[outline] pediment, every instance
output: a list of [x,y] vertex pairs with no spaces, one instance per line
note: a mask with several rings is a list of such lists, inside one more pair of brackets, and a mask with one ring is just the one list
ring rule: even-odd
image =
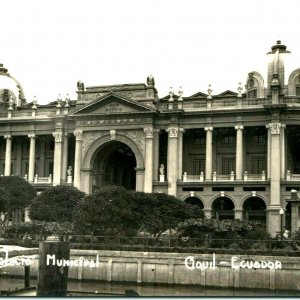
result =
[[196,98],[194,97],[201,98],[207,98],[208,95],[204,93],[200,92],[197,92],[197,93],[190,96],[192,98]]
[[154,112],[156,110],[144,104],[126,98],[122,96],[116,94],[112,92],[107,95],[105,95],[86,105],[73,112],[72,115],[91,114],[118,114],[150,112]]
[[215,96],[218,97],[228,97],[237,96],[237,93],[230,90],[227,90]]

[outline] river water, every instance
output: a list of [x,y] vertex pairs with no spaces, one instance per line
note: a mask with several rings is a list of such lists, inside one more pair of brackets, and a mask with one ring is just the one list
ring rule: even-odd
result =
[[[89,296],[94,293],[103,294],[117,294],[124,295],[126,290],[134,290],[141,296],[211,296],[215,297],[224,296],[245,296],[249,297],[254,296],[260,297],[269,296],[296,296],[300,297],[300,292],[292,291],[279,291],[257,290],[252,290],[213,288],[207,288],[196,286],[174,286],[157,284],[153,285],[144,284],[140,285],[132,283],[114,283],[91,281],[68,281],[68,289],[71,293],[69,294],[78,296],[83,292],[82,296]],[[0,290],[12,290],[19,289],[24,287],[24,280],[14,278],[0,277]],[[36,286],[36,280],[31,280],[30,286]],[[75,291],[79,292],[78,295]],[[83,294],[89,292],[89,294]]]

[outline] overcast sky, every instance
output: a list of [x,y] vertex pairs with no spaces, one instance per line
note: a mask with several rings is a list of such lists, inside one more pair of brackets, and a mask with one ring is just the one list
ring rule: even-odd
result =
[[63,99],[68,92],[72,99],[76,99],[76,82],[81,79],[87,86],[145,82],[148,75],[153,74],[160,97],[166,96],[171,85],[176,93],[181,85],[186,97],[199,91],[206,92],[210,82],[215,94],[228,89],[235,91],[240,80],[244,85],[248,72],[256,70],[265,75],[267,58],[266,54],[277,39],[281,39],[291,52],[288,71],[300,67],[300,49],[299,0],[274,1],[238,1],[228,0],[224,1],[176,0],[169,1],[157,0],[97,0],[42,0],[0,0],[0,24],[1,28],[0,53],[0,61],[22,85],[28,102],[36,95],[39,103],[45,104],[56,99],[58,94],[62,94]]

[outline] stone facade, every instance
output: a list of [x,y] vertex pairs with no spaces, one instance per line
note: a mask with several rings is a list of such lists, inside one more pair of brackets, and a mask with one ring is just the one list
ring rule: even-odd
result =
[[[177,95],[172,91],[165,97],[159,98],[154,82],[105,86],[86,87],[78,81],[77,100],[59,99],[46,105],[40,105],[36,99],[29,103],[25,99],[21,85],[19,95],[15,95],[11,90],[0,89],[0,174],[22,176],[36,187],[38,191],[53,185],[72,185],[89,194],[95,185],[119,184],[131,189],[148,192],[165,192],[201,207],[207,217],[244,219],[265,221],[270,234],[277,235],[283,225],[291,226],[291,208],[287,201],[291,190],[300,188],[300,156],[297,151],[300,146],[300,69],[296,68],[288,77],[288,86],[284,81],[284,55],[290,52],[278,41],[268,54],[272,58],[268,66],[267,87],[263,78],[256,70],[249,73],[244,87],[238,85],[237,92],[227,91],[213,96],[211,86],[206,93],[200,92],[185,98],[181,89]],[[285,208],[285,224],[281,224],[280,208]],[[6,69],[0,65],[0,76],[9,76]]]

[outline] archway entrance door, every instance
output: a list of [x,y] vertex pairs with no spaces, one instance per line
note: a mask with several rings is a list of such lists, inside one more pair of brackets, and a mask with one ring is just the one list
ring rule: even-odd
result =
[[98,152],[95,157],[94,161],[94,165],[93,169],[95,178],[94,183],[96,186],[113,185],[117,185],[122,186],[130,190],[136,190],[136,159],[134,154],[130,147],[123,143],[118,141],[112,141],[105,144],[99,148]]
[[232,200],[230,198],[226,197],[220,197],[216,199],[215,199],[212,205],[212,208],[213,218],[220,219],[218,220],[227,219],[234,219],[234,204]]
[[244,216],[244,220],[249,221],[259,221],[263,223],[266,223],[266,205],[264,201],[261,198],[257,197],[250,197],[244,202],[243,206]]

